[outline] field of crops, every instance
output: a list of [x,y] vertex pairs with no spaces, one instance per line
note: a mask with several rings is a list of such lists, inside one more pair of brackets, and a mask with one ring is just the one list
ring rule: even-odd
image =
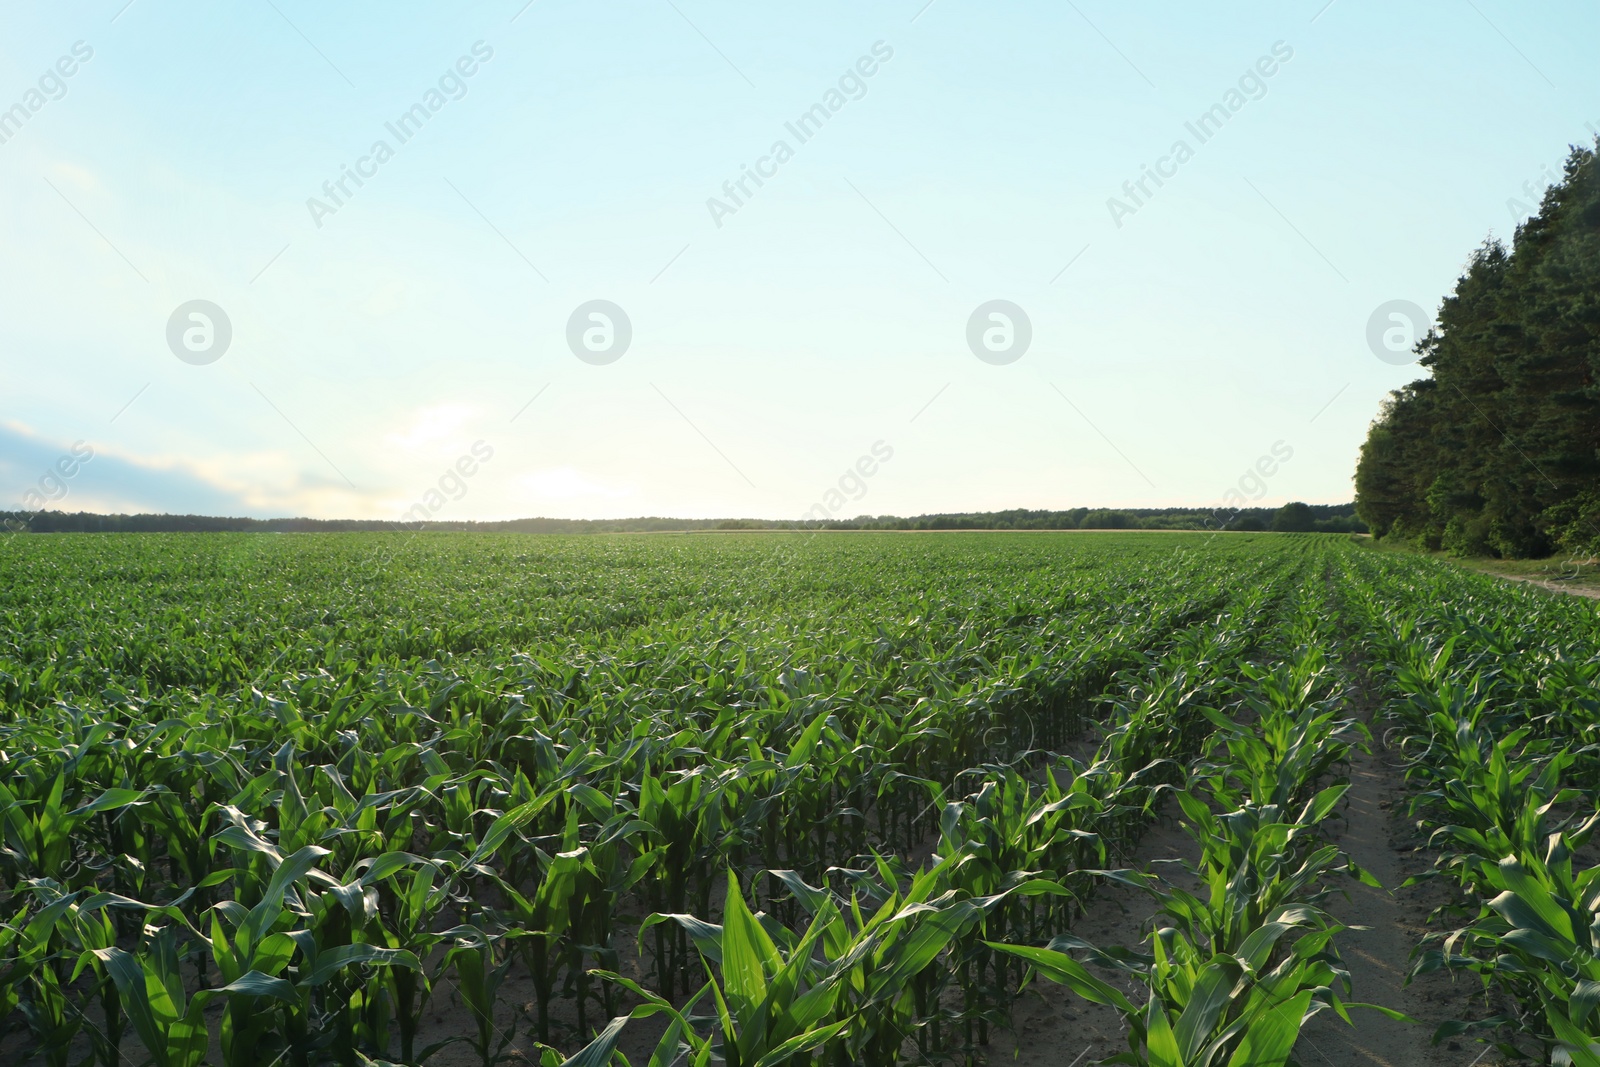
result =
[[[1195,1067],[1291,1063],[1306,1020],[1325,1012],[1357,1026],[1398,1013],[1351,986],[1329,898],[1368,875],[1336,845],[1352,761],[1378,748],[1404,774],[1425,863],[1445,899],[1411,967],[1459,974],[1457,1011],[1414,1023],[1445,1040],[1499,1042],[1501,1055],[1600,1067],[1600,878],[1590,846],[1600,785],[1600,623],[1594,606],[1324,535],[774,534],[564,538],[499,535],[19,535],[0,543],[0,1044],[11,1062],[138,1067],[402,1064],[869,1065],[984,1062],[1023,990],[1091,1000],[1121,1013],[1124,1063]],[[1108,886],[1148,902],[1142,941],[1089,945],[1073,924]],[[1182,880],[1138,860],[1139,840],[1160,819],[1183,827],[1199,856]]]

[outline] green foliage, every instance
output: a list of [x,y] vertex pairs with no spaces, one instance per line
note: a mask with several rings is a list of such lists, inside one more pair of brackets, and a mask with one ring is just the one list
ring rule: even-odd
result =
[[1518,227],[1511,249],[1490,241],[1474,252],[1466,271],[1440,308],[1437,328],[1418,344],[1419,362],[1433,374],[1393,393],[1368,434],[1356,473],[1356,511],[1374,533],[1456,553],[1527,557],[1593,546],[1600,536],[1592,499],[1600,474],[1600,323],[1593,296],[1600,288],[1600,167],[1592,150],[1574,147],[1562,180],[1548,189],[1538,212]]
[[1271,529],[1277,532],[1310,532],[1315,529],[1315,520],[1309,506],[1302,502],[1290,502],[1279,508],[1272,518]]
[[1435,1040],[1469,1032],[1494,1034],[1506,1055],[1562,1064],[1600,1065],[1600,941],[1600,869],[1576,859],[1600,823],[1600,667],[1594,614],[1584,606],[1426,566],[1415,558],[1366,553],[1346,559],[1349,598],[1360,638],[1382,668],[1377,674],[1415,792],[1411,809],[1436,853],[1433,876],[1455,882],[1462,904],[1441,910],[1435,917],[1464,923],[1432,934],[1414,955],[1414,974],[1446,969],[1478,976],[1486,989],[1497,989],[1512,1010],[1489,1018],[1445,1023]]
[[[1129,1052],[1103,1061],[1147,1067],[1238,1067],[1286,1063],[1305,1020],[1328,1008],[1348,1019],[1348,1005],[1337,991],[1351,985],[1332,942],[1343,929],[1319,906],[1338,871],[1375,883],[1317,835],[1348,787],[1342,780],[1323,785],[1329,773],[1367,739],[1359,724],[1336,716],[1343,699],[1325,665],[1326,605],[1312,592],[1299,601],[1286,636],[1299,643],[1272,667],[1241,665],[1240,720],[1211,706],[1199,709],[1217,728],[1193,777],[1199,788],[1176,790],[1176,799],[1202,858],[1187,870],[1203,891],[1195,894],[1133,870],[1106,872],[1106,877],[1149,891],[1159,907],[1146,952],[1098,949],[1069,934],[1057,938],[1047,947],[993,946],[1027,961],[1039,975],[1068,986],[1085,999],[1117,1007],[1129,1028]],[[1148,987],[1148,1001],[1140,1008],[1069,954],[1084,951],[1086,962],[1127,971]]]
[[1136,529],[1143,526],[1138,516],[1127,511],[1099,509],[1087,512],[1080,522],[1080,528],[1088,530],[1107,530]]
[[[1309,1015],[1351,1006],[1323,895],[1355,872],[1321,832],[1343,797],[1342,765],[1367,737],[1349,716],[1332,623],[1346,599],[1369,611],[1444,609],[1426,560],[1381,561],[1418,583],[1368,601],[1367,555],[1342,538],[1059,535],[1055,536],[576,538],[470,535],[12,537],[0,551],[0,997],[27,1055],[55,1064],[424,1064],[440,1050],[422,1022],[457,1004],[456,1052],[487,1066],[521,1055],[544,1066],[617,1063],[630,1018],[654,1017],[652,1065],[978,1063],[1031,971],[1123,1011],[1135,1062],[1277,1063]],[[1595,773],[1600,670],[1593,624],[1544,602],[1513,600],[1515,627],[1495,631],[1478,614],[1439,621],[1459,642],[1410,656],[1416,633],[1383,616],[1403,686],[1422,710],[1474,723],[1451,752],[1513,767],[1482,819],[1451,824],[1507,845],[1535,839],[1525,804],[1575,806],[1570,782]],[[1161,917],[1144,944],[1091,949],[1069,939],[1072,920],[1109,879],[1147,889]],[[1122,866],[1167,795],[1204,846],[1191,893]],[[1535,746],[1455,673],[1504,655],[1494,693],[1542,739],[1570,738],[1571,753]],[[1577,984],[1542,1034],[1593,1025]],[[1099,961],[1125,970],[1150,993],[1135,1004],[1090,970]],[[1447,805],[1476,797],[1421,781]],[[1521,859],[1558,896],[1568,884]],[[1487,579],[1448,576],[1477,596]],[[1451,874],[1491,877],[1463,859]]]
[[1574,553],[1591,556],[1600,555],[1600,490],[1590,490],[1551,506],[1540,516],[1553,539],[1564,548]]

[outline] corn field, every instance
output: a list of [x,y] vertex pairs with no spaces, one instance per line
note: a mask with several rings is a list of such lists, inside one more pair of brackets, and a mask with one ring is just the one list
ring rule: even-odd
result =
[[[1179,1067],[1292,1064],[1304,1022],[1324,1012],[1358,1028],[1371,1012],[1406,1017],[1353,989],[1328,899],[1352,881],[1375,882],[1328,838],[1345,802],[1350,761],[1382,732],[1401,754],[1434,874],[1455,901],[1413,956],[1417,974],[1447,970],[1504,1011],[1437,1029],[1533,1060],[1600,1067],[1600,882],[1588,844],[1600,818],[1600,626],[1593,608],[1327,535],[727,535],[639,537],[322,535],[16,536],[0,547],[0,1041],[13,1061],[68,1067],[492,1064],[778,1067],[985,1063],[1020,994],[1051,985],[1120,1013],[1127,1045],[1111,1062]],[[1137,944],[1092,944],[1072,932],[1092,898],[1113,884],[1148,902],[1152,920]],[[1188,889],[1134,859],[1142,834],[1164,818],[1195,839]]]

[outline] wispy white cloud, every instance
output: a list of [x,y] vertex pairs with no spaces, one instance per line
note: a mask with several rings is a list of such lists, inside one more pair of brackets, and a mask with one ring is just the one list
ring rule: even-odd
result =
[[374,505],[335,479],[304,469],[284,452],[260,451],[195,460],[171,456],[142,456],[119,447],[82,439],[71,442],[49,438],[16,421],[0,423],[0,510],[37,511],[40,506],[69,511],[197,513],[262,517],[288,515],[346,515],[369,517],[377,513]]

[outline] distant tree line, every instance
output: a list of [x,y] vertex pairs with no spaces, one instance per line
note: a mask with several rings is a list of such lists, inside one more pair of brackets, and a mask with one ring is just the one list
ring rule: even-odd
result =
[[1356,511],[1376,536],[1461,555],[1539,557],[1560,550],[1592,552],[1600,548],[1600,203],[1600,168],[1591,149],[1573,148],[1561,181],[1547,188],[1538,212],[1517,227],[1511,249],[1492,239],[1477,249],[1451,295],[1441,305],[1438,324],[1415,348],[1431,375],[1392,393],[1369,432],[1356,473]]
[[652,517],[606,520],[532,518],[490,522],[448,521],[408,522],[381,520],[323,520],[304,518],[263,519],[163,514],[109,515],[44,511],[34,514],[0,512],[0,528],[18,532],[338,532],[424,530],[580,534],[597,533],[720,530],[800,530],[823,529],[862,530],[1207,530],[1313,532],[1365,532],[1366,527],[1356,515],[1354,504],[1312,505],[1296,502],[1277,508],[1215,509],[1175,508],[1153,509],[1073,509],[1062,511],[1016,509],[1002,512],[928,514],[909,518],[889,515],[863,516],[846,520],[681,519]]
[[[1149,509],[1079,508],[1061,511],[1017,509],[999,512],[931,514],[908,518],[889,515],[867,516],[821,524],[823,528],[906,530],[1012,529],[1021,530],[1205,530],[1313,532],[1366,532],[1366,526],[1356,517],[1353,504],[1312,505],[1296,502],[1279,508],[1215,509],[1177,508]],[[808,528],[815,524],[800,522],[758,522],[764,528]]]

